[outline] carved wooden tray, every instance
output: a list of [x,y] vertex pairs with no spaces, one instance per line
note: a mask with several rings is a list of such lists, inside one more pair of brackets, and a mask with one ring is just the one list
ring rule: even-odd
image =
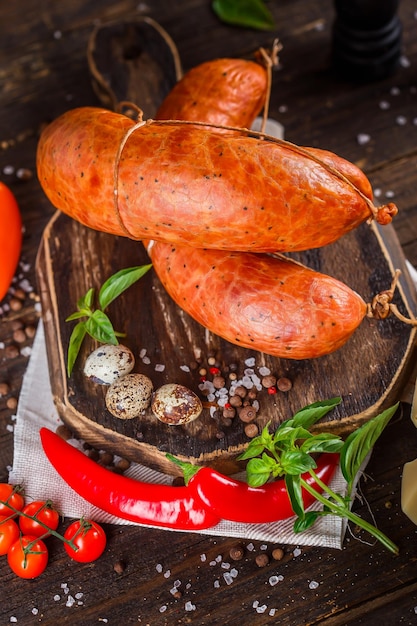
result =
[[[240,377],[249,364],[257,373],[260,367],[268,367],[276,377],[287,377],[292,383],[291,390],[271,395],[264,390],[257,395],[260,406],[256,422],[261,429],[269,420],[273,427],[306,404],[340,395],[343,401],[325,420],[321,426],[344,435],[397,400],[413,366],[417,330],[394,317],[379,322],[366,318],[349,342],[335,353],[315,360],[298,361],[279,359],[232,345],[207,331],[188,316],[170,299],[152,270],[109,307],[108,312],[116,329],[127,333],[126,343],[136,355],[135,370],[149,376],[156,387],[168,382],[182,383],[201,396],[199,367],[206,366],[210,356],[215,355],[226,378],[231,364],[236,364]],[[90,382],[82,374],[83,361],[96,344],[91,340],[86,341],[70,379],[66,376],[66,358],[69,339],[74,323],[65,322],[65,318],[74,311],[77,300],[91,287],[98,289],[105,279],[120,269],[149,262],[146,252],[140,243],[91,230],[57,212],[45,230],[37,261],[37,274],[43,311],[52,393],[60,416],[78,435],[94,445],[164,471],[177,473],[172,463],[166,461],[166,451],[197,463],[214,465],[226,473],[238,469],[235,459],[248,443],[243,422],[236,417],[229,426],[211,416],[209,408],[205,408],[200,418],[187,426],[168,426],[155,419],[149,410],[141,419],[120,420],[112,416],[105,407],[105,388]],[[299,254],[295,257],[312,268],[342,280],[359,293],[368,302],[379,292],[389,288],[395,267],[403,271],[394,301],[404,316],[416,315],[417,307],[413,287],[393,228],[364,225],[328,247]]]

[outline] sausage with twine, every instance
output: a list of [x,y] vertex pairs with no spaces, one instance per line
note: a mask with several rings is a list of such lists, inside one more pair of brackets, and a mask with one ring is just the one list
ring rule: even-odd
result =
[[51,123],[42,133],[37,149],[37,170],[40,183],[53,205],[85,225],[95,229],[140,240],[151,239],[201,248],[261,252],[298,251],[327,245],[372,217],[382,224],[389,223],[398,210],[392,203],[378,208],[346,177],[310,152],[287,142],[264,136],[253,137],[244,132],[222,135],[195,123],[155,121],[136,124],[126,116],[95,107],[82,107],[68,111]]

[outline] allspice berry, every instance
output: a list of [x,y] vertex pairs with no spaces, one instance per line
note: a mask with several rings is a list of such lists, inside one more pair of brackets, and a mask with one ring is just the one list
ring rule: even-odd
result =
[[241,397],[237,395],[234,395],[230,397],[229,402],[232,407],[238,407],[242,406],[242,399]]
[[272,375],[267,375],[263,377],[261,381],[263,387],[267,389],[276,385],[277,381],[276,377]]
[[269,563],[269,557],[266,553],[262,553],[262,554],[257,555],[255,561],[259,568],[260,567],[264,567],[268,565]]
[[253,406],[249,405],[241,408],[239,412],[239,416],[240,420],[247,423],[251,422],[255,420],[257,414],[256,410]]
[[275,560],[282,560],[282,559],[284,556],[284,550],[281,548],[275,548],[272,552],[272,558]]
[[246,436],[250,438],[254,438],[255,437],[259,434],[259,430],[257,424],[253,423],[246,424],[244,430]]
[[280,391],[284,392],[288,391],[292,388],[292,384],[291,380],[285,377],[282,377],[278,379],[277,383],[277,387]]
[[242,559],[244,555],[244,550],[242,546],[240,545],[236,545],[231,548],[229,552],[229,555],[232,560],[237,561]]

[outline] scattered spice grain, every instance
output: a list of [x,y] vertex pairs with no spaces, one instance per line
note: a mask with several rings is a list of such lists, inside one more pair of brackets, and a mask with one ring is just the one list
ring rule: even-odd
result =
[[254,421],[256,417],[257,413],[254,407],[250,405],[246,405],[248,406],[244,406],[240,409],[238,414],[241,421],[248,423]]
[[126,566],[123,560],[119,560],[114,563],[113,570],[118,574],[122,574],[126,568]]
[[18,401],[17,400],[15,397],[9,397],[6,402],[7,409],[8,408],[12,410],[13,410],[17,408]]
[[229,556],[233,561],[237,561],[241,560],[244,556],[244,550],[243,546],[239,545],[234,545],[236,546],[232,546],[229,552]]
[[282,548],[275,548],[272,552],[272,558],[275,560],[282,560],[282,559],[284,556],[284,552]]
[[268,565],[270,561],[269,557],[266,553],[262,553],[262,554],[257,555],[255,559],[255,562],[258,567],[264,567]]
[[258,426],[254,423],[253,422],[248,424],[247,424],[244,429],[245,435],[250,438],[253,438],[257,436],[259,432]]
[[292,387],[292,383],[291,380],[286,377],[282,377],[277,380],[277,387],[280,391],[285,392],[289,391]]

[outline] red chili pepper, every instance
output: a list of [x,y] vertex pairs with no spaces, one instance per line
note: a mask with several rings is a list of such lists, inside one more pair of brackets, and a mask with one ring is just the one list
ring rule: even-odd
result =
[[199,500],[191,486],[177,487],[140,482],[125,476],[116,474],[99,465],[79,450],[75,448],[47,428],[41,428],[40,433],[43,448],[51,464],[72,489],[89,502],[108,513],[127,520],[148,525],[186,530],[199,530],[209,528],[217,524],[221,519]]
[[[190,481],[189,485],[212,512],[224,520],[247,523],[267,523],[282,520],[294,516],[284,479],[279,479],[273,482],[269,482],[260,487],[251,487],[246,483],[221,474],[211,468],[201,468]],[[339,455],[335,453],[320,454],[317,462],[316,475],[326,484],[330,481],[339,463]],[[308,472],[302,475],[307,484],[314,486],[317,491],[323,491]],[[304,507],[306,508],[314,502],[314,497],[302,488]]]

